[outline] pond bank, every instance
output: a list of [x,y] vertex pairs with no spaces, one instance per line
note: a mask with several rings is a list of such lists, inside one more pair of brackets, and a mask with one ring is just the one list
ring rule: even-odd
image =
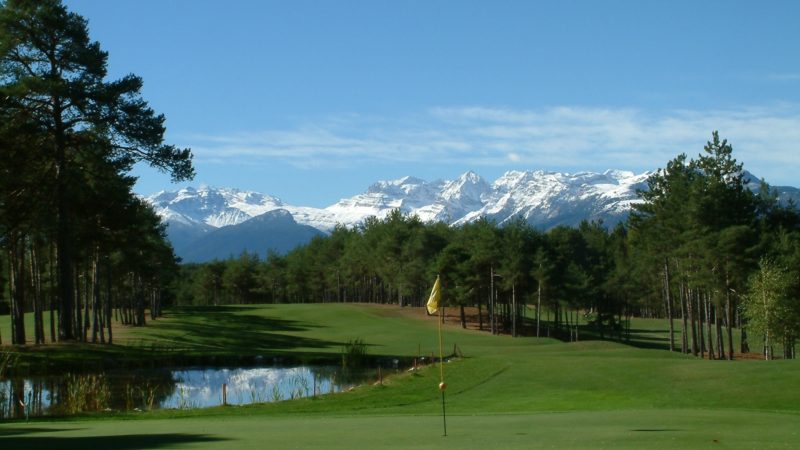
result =
[[[56,376],[16,377],[0,381],[0,419],[23,419],[46,416],[68,416],[90,412],[104,412],[108,413],[170,409],[185,410],[230,405],[243,405],[275,402],[342,392],[381,376],[374,368],[348,370],[335,366],[307,366],[214,367],[191,367],[171,369],[121,370],[84,374],[65,374]],[[388,374],[397,370],[385,370]]]
[[[343,353],[302,353],[290,354],[286,353],[261,355],[225,353],[203,354],[159,347],[137,347],[122,345],[70,344],[59,344],[45,347],[7,347],[0,350],[0,358],[9,358],[5,373],[0,373],[0,377],[44,376],[56,373],[88,373],[104,371],[204,366],[219,367],[249,367],[267,364],[288,366],[311,365],[343,365]],[[406,356],[378,355],[366,355],[359,365],[369,367],[411,366],[414,358]]]

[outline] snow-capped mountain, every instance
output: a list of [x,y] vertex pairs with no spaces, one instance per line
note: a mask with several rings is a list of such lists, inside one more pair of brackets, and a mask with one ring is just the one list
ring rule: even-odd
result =
[[298,207],[284,204],[279,198],[259,193],[231,188],[217,188],[204,186],[199,188],[188,187],[177,191],[163,191],[146,198],[165,222],[197,225],[204,224],[212,229],[241,223],[252,218],[277,209],[284,209],[290,212],[298,223],[310,225],[320,229],[332,229],[337,223],[327,224],[325,214],[322,210],[316,208]]
[[586,172],[571,174],[538,171],[534,172],[524,172],[514,171],[508,172],[493,183],[491,192],[483,197],[484,203],[483,207],[472,211],[455,221],[455,224],[467,223],[484,216],[501,224],[513,218],[521,217],[533,225],[545,229],[560,225],[575,225],[584,220],[601,220],[610,225],[625,219],[631,208],[631,204],[637,201],[636,190],[646,188],[646,180],[650,173],[636,174],[631,172],[610,170],[603,173]]
[[[179,256],[193,255],[192,248],[224,248],[206,242],[222,236],[229,240],[241,227],[250,233],[274,233],[272,242],[279,242],[282,251],[313,237],[308,227],[329,233],[337,224],[356,226],[371,216],[384,219],[395,208],[406,214],[415,214],[423,221],[440,221],[455,225],[463,224],[485,217],[499,224],[521,217],[538,228],[547,229],[560,225],[576,225],[583,220],[601,220],[610,227],[626,218],[633,204],[638,201],[637,190],[646,188],[646,180],[650,173],[637,174],[625,171],[610,170],[602,173],[584,172],[574,174],[540,171],[509,171],[490,184],[473,172],[467,172],[455,180],[430,182],[412,177],[376,182],[363,193],[342,200],[325,208],[317,208],[289,205],[274,196],[228,188],[187,188],[176,191],[164,191],[146,198],[168,225],[167,231]],[[798,189],[777,187],[781,200],[798,196]],[[259,216],[258,228],[237,226],[245,223]],[[236,254],[237,250],[228,246],[221,258]],[[752,180],[750,188],[757,189],[754,175],[747,174]],[[284,217],[277,228],[277,217]],[[229,229],[222,233],[215,233],[219,229]],[[203,258],[191,256],[192,261]]]
[[[215,229],[190,241],[188,245],[179,248],[177,244],[173,243],[177,253],[184,262],[204,262],[209,260],[236,257],[244,251],[259,254],[262,258],[267,256],[267,252],[271,250],[282,254],[287,253],[297,246],[307,243],[314,237],[323,234],[317,228],[298,224],[290,213],[283,209],[275,209],[234,225],[229,225]],[[167,231],[174,242],[173,233],[169,230],[174,225],[170,224]]]
[[371,215],[382,219],[395,209],[407,214],[415,214],[423,221],[442,221],[454,224],[466,223],[485,216],[501,224],[509,219],[521,216],[534,225],[546,228],[561,224],[575,224],[585,219],[621,220],[636,200],[636,190],[645,187],[644,182],[649,174],[637,174],[621,171],[569,174],[539,171],[533,172],[510,171],[491,184],[473,172],[467,172],[455,180],[430,182],[412,177],[404,177],[396,180],[376,182],[363,193],[340,201],[323,209],[289,205],[274,196],[228,188],[187,188],[174,192],[164,191],[147,198],[166,222],[196,225],[205,229],[211,229],[238,224],[267,212],[282,209],[288,211],[299,224],[308,225],[326,232],[332,230],[336,224],[355,226]]
[[398,209],[404,213],[418,215],[422,221],[442,221],[456,225],[487,217],[500,224],[517,217],[522,217],[535,226],[546,228],[562,224],[574,225],[585,219],[601,219],[612,224],[625,218],[632,202],[636,201],[636,190],[644,187],[649,173],[639,174],[621,171],[608,171],[601,174],[591,173],[566,174],[540,171],[532,172],[510,171],[490,185],[478,175],[469,171],[456,180],[427,182],[413,177],[375,183],[365,193],[343,200],[324,209],[334,216],[334,222],[352,225],[359,223],[369,216],[384,217],[393,209]]
[[297,223],[328,232],[338,224],[355,226],[371,215],[382,219],[395,209],[407,214],[416,214],[423,221],[441,221],[459,225],[485,216],[501,224],[510,219],[521,216],[533,225],[548,228],[560,224],[573,225],[585,219],[621,220],[630,209],[630,203],[636,201],[636,189],[644,188],[648,173],[636,174],[629,172],[610,170],[603,173],[584,172],[575,174],[539,171],[533,172],[508,172],[490,185],[475,172],[467,172],[455,180],[430,182],[412,177],[374,183],[364,193],[340,200],[326,209],[289,205],[278,198],[263,194],[228,188],[187,188],[172,192],[164,191],[147,198],[165,222],[196,226],[206,230],[238,224],[267,212],[282,209],[288,211]]
[[453,223],[466,214],[484,206],[484,197],[491,193],[491,187],[479,176],[472,172],[467,172],[454,181],[440,181],[429,182],[413,177],[405,177],[391,181],[381,181],[372,185],[365,193],[342,200],[324,209],[333,217],[334,223],[340,223],[350,226],[358,224],[368,217],[373,216],[380,218],[387,216],[392,210],[397,209],[404,213],[418,215],[422,221],[441,221]]

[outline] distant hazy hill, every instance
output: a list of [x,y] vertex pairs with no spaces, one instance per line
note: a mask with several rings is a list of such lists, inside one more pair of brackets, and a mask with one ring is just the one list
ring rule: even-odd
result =
[[309,226],[297,224],[290,213],[282,209],[278,209],[255,217],[235,225],[224,226],[213,230],[179,247],[175,244],[176,252],[183,258],[184,262],[201,262],[238,256],[244,251],[259,254],[262,258],[266,257],[268,251],[272,250],[283,254],[300,245],[307,243],[315,236],[323,234],[321,231]]

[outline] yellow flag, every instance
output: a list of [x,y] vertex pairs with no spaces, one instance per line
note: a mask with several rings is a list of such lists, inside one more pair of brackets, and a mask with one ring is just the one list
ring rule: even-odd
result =
[[433,315],[438,311],[440,300],[440,281],[438,275],[437,278],[432,289],[429,299],[426,305],[427,311],[429,315]]

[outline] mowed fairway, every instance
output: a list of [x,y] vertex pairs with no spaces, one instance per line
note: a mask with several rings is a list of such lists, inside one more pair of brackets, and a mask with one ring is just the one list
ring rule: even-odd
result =
[[[19,422],[0,425],[2,448],[135,448],[636,448],[800,448],[800,365],[795,361],[706,361],[664,351],[639,349],[608,342],[561,343],[551,339],[513,338],[463,330],[447,325],[444,345],[450,352],[455,342],[466,356],[446,364],[448,423],[448,437],[442,437],[441,401],[437,388],[438,368],[429,367],[417,373],[400,373],[378,385],[363,386],[349,393],[263,405],[86,417],[73,420]],[[119,334],[139,346],[157,343],[178,348],[183,352],[305,355],[338,354],[346,341],[360,337],[370,345],[370,354],[413,356],[432,353],[436,346],[436,320],[407,309],[361,305],[333,305],[309,304],[176,311],[144,328]]]

